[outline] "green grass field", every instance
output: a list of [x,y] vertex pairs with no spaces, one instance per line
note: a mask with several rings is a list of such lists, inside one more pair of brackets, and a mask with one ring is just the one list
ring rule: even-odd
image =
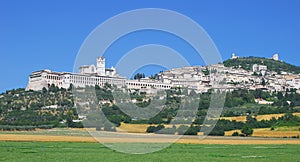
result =
[[300,145],[206,145],[184,144],[173,144],[168,148],[158,152],[149,154],[139,155],[126,154],[113,151],[98,143],[80,143],[58,142],[0,142],[0,161],[10,161],[8,162],[17,161],[44,161],[42,162],[51,161],[51,162],[58,161],[73,161],[71,162],[80,161],[96,161],[100,162],[111,161],[157,161],[157,162],[164,161],[170,162],[175,161],[189,161],[187,162],[196,161],[299,161],[300,157]]

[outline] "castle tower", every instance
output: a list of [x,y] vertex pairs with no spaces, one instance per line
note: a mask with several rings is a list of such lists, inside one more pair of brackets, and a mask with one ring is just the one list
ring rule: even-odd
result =
[[279,61],[277,60],[279,60],[279,56],[276,52],[273,56],[273,60]]
[[232,59],[237,59],[238,57],[234,54],[236,53],[232,53],[231,58]]
[[102,57],[97,57],[97,68],[96,66],[97,70],[97,74],[103,76],[105,76],[105,58],[101,56]]

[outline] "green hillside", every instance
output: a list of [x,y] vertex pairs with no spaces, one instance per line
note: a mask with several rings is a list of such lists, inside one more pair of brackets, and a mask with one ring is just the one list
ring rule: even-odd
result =
[[298,66],[293,65],[280,61],[278,61],[270,59],[254,57],[244,57],[242,58],[234,59],[230,59],[226,61],[224,61],[224,65],[227,67],[236,67],[240,66],[244,69],[247,70],[251,70],[253,65],[256,64],[264,65],[268,66],[268,70],[273,71],[280,73],[282,71],[298,74],[300,73],[300,67]]

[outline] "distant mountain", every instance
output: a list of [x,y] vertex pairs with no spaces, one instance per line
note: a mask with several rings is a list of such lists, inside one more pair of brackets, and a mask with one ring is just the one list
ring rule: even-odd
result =
[[268,70],[273,71],[280,73],[282,71],[283,71],[296,74],[300,74],[300,67],[286,63],[282,61],[277,61],[272,59],[255,57],[240,57],[242,58],[230,59],[228,60],[223,62],[225,67],[237,67],[242,66],[240,67],[246,70],[251,70],[254,64],[265,65],[268,67]]

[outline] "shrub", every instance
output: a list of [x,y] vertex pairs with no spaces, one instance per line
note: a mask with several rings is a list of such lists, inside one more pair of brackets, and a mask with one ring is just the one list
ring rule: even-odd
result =
[[188,126],[182,125],[180,125],[177,129],[178,134],[180,135],[184,135],[187,130],[188,130]]
[[101,126],[96,126],[96,131],[100,131],[101,130]]
[[214,136],[224,136],[225,134],[224,130],[222,129],[213,129],[209,134],[209,135]]
[[[224,136],[225,134],[225,132],[224,127],[220,126],[217,124],[210,132],[206,133],[208,132],[204,131],[204,135],[219,136]],[[211,129],[209,127],[205,128],[204,126],[203,128],[208,130],[208,131]]]
[[246,126],[243,126],[242,130],[240,131],[247,136],[251,136],[253,133],[253,128],[248,125],[244,125]]
[[155,132],[156,128],[155,126],[149,126],[146,131],[147,133],[151,133]]
[[231,135],[234,136],[239,136],[239,133],[237,132],[235,132]]
[[193,127],[188,128],[186,132],[185,131],[185,135],[197,135],[199,130],[197,129],[199,128],[195,127],[191,126]]
[[154,133],[166,127],[163,126],[165,125],[158,125],[157,127],[153,126],[149,126],[146,131],[148,133]]

